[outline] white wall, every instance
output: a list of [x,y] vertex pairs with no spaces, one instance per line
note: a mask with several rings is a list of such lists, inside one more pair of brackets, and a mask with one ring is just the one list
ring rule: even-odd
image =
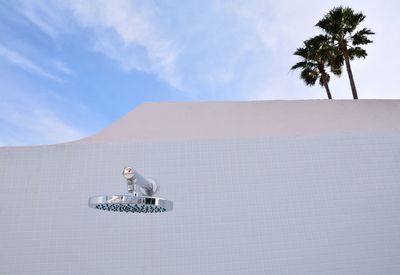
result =
[[[144,142],[117,144],[74,144],[0,149],[0,274],[400,274],[400,134],[387,135],[348,135],[305,138],[283,138],[228,140],[203,140],[179,142]],[[158,179],[161,187],[161,196],[174,201],[174,211],[160,214],[136,214],[105,212],[87,207],[87,197],[95,195],[123,193],[127,190],[120,171],[124,165],[132,165],[144,175]]]

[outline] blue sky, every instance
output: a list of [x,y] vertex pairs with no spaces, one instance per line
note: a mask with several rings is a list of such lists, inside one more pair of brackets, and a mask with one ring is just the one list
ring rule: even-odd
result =
[[[353,62],[353,70],[360,98],[400,98],[400,92],[395,81],[398,77],[399,57],[391,54],[397,50],[400,40],[398,33],[400,22],[398,12],[400,5],[395,1],[306,1],[269,1],[68,1],[14,1],[0,0],[0,146],[58,143],[78,139],[97,132],[144,102],[155,101],[263,100],[272,99],[325,99],[325,92],[320,86],[307,87],[298,79],[298,72],[292,72],[288,69],[298,60],[292,54],[302,41],[320,32],[313,26],[329,8],[339,5],[347,5],[368,15],[363,25],[375,30],[374,44],[367,47],[369,55],[367,59]],[[340,79],[332,77],[331,86],[333,97],[337,99],[351,99],[351,94],[347,78],[345,73]]]

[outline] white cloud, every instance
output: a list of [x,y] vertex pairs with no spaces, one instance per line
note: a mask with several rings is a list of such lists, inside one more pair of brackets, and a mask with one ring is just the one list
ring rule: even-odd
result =
[[71,1],[64,5],[63,8],[70,11],[78,24],[84,29],[91,31],[93,38],[94,49],[106,55],[107,57],[120,63],[125,70],[138,70],[151,73],[155,73],[161,79],[167,82],[176,88],[180,89],[179,80],[175,74],[175,61],[177,54],[177,50],[172,41],[162,34],[162,22],[158,21],[157,7],[150,2],[144,1],[130,1],[126,0],[118,1],[105,1],[103,0],[96,3],[84,1]]
[[0,56],[4,58],[11,63],[16,65],[25,70],[30,72],[50,79],[55,81],[62,82],[64,81],[60,78],[47,71],[38,65],[36,64],[31,60],[18,53],[15,51],[11,50],[0,44]]
[[[26,5],[23,7],[22,12],[26,17],[29,20],[34,24],[36,25],[42,30],[46,33],[51,36],[55,36],[56,35],[56,31],[53,26],[52,26],[45,21],[49,21],[45,19],[37,12],[35,12],[35,6],[30,4],[32,3],[30,2],[26,2]],[[47,8],[44,6],[42,6],[42,8]],[[46,14],[50,14],[49,11],[48,13],[44,13]]]
[[35,25],[46,34],[55,39],[61,34],[68,32],[73,28],[72,22],[66,15],[60,16],[60,13],[58,12],[59,2],[57,1],[47,1],[25,0],[18,3],[18,7],[20,11],[31,23]]
[[29,144],[44,144],[64,142],[78,139],[86,136],[86,133],[72,125],[63,119],[51,108],[42,102],[35,101],[32,97],[21,95],[13,99],[8,98],[0,102],[0,127],[4,130],[0,138],[0,145],[5,145],[9,146]]
[[[19,127],[12,129],[13,135],[12,133],[13,138],[8,138],[4,144],[13,145],[19,145],[27,143],[31,144],[40,141],[41,144],[56,143],[75,140],[83,137],[85,134],[72,126],[61,120],[51,111],[48,109],[39,109],[35,109],[23,112],[17,112],[14,110],[8,110],[7,115],[0,118],[3,119],[6,117],[5,122]],[[2,138],[7,138],[7,136],[2,136]],[[25,138],[29,136],[29,141]],[[30,140],[34,137],[34,141]]]
[[68,75],[72,75],[73,73],[73,71],[64,63],[60,61],[57,60],[53,62],[55,69],[56,69],[64,74]]

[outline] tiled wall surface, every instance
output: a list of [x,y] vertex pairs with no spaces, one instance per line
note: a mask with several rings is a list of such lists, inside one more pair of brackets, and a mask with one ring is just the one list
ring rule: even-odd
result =
[[[180,142],[74,145],[10,148],[0,148],[0,274],[262,274],[400,274],[400,135],[361,135],[329,137],[233,140],[203,140]],[[87,207],[87,198],[94,195],[125,193],[126,186],[120,170],[126,165],[133,165],[145,176],[156,178],[161,185],[161,197],[174,200],[174,211],[161,214],[135,214],[104,212]]]

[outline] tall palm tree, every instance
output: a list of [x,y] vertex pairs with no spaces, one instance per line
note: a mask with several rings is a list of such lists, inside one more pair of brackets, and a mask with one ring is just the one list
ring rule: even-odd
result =
[[364,58],[367,56],[367,52],[363,48],[359,47],[373,42],[367,36],[375,34],[369,29],[365,28],[358,30],[356,30],[360,23],[364,20],[366,16],[360,12],[358,13],[354,12],[351,8],[339,6],[341,7],[336,7],[329,11],[316,25],[322,29],[330,37],[331,41],[340,54],[338,56],[336,60],[337,65],[345,63],[351,86],[353,98],[358,100],[358,96],[351,68],[350,61],[356,58]]
[[300,78],[304,80],[305,84],[311,86],[315,85],[316,82],[319,78],[319,84],[325,88],[328,98],[329,99],[333,99],[328,84],[330,79],[330,75],[326,70],[327,65],[331,67],[332,74],[341,75],[341,66],[336,66],[337,62],[335,59],[337,55],[334,48],[331,47],[328,36],[323,35],[319,35],[305,41],[304,42],[304,47],[297,49],[293,54],[302,57],[302,60],[291,67],[291,70],[301,69]]

